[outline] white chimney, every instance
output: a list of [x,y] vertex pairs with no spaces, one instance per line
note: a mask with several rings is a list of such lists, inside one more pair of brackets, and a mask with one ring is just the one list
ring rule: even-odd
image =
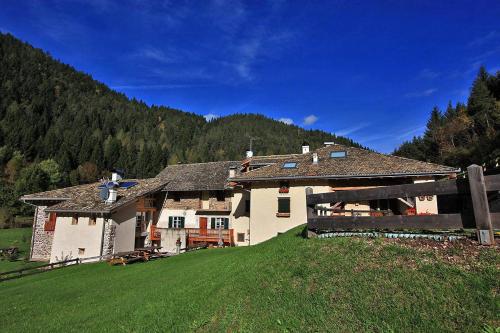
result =
[[319,158],[318,159],[318,155],[316,152],[312,154],[312,158],[313,164],[318,164]]
[[236,167],[230,167],[229,172],[229,178],[232,178],[236,176]]
[[333,142],[324,142],[324,145],[327,146],[335,145],[335,143]]
[[250,158],[253,157],[253,151],[251,150],[247,150],[246,153],[246,158]]
[[112,170],[112,181],[115,182],[119,182],[122,178],[122,171],[120,170],[114,169],[116,170]]
[[302,154],[305,154],[309,153],[310,149],[309,144],[307,142],[303,142],[302,147]]
[[117,189],[115,187],[111,187],[107,190],[109,190],[109,195],[106,201],[107,204],[111,204],[115,202],[116,202],[117,198]]

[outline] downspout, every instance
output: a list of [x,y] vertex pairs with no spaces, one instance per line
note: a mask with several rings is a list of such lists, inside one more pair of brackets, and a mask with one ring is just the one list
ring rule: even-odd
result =
[[102,259],[103,253],[104,238],[105,230],[105,225],[107,221],[106,220],[108,219],[104,219],[104,214],[101,213],[101,216],[103,220],[102,227],[101,241],[100,254],[101,259]]

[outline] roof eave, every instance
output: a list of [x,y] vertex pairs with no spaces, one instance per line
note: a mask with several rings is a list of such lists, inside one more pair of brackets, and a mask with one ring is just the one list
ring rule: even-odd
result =
[[262,181],[269,180],[282,180],[305,179],[349,179],[378,178],[385,177],[383,178],[406,177],[411,177],[434,176],[442,176],[449,175],[455,173],[460,172],[460,169],[457,169],[453,171],[445,171],[421,173],[405,173],[383,174],[354,175],[336,175],[314,176],[287,176],[279,177],[281,176],[246,178],[231,178],[230,181],[237,182]]

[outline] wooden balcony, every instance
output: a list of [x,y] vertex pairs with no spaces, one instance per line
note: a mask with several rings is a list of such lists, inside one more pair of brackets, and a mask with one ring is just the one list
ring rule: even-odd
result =
[[225,246],[234,246],[234,234],[233,229],[210,229],[188,228],[184,229],[186,232],[187,242],[189,246],[194,245],[198,243],[206,243],[216,245],[218,244],[221,238]]
[[156,211],[155,202],[154,198],[153,198],[142,197],[138,199],[136,205],[136,210],[140,212],[144,212],[149,211],[153,212]]
[[156,225],[153,225],[153,223],[150,227],[150,234],[149,232],[150,240],[152,241],[156,241],[161,240],[161,234],[160,230],[157,229]]

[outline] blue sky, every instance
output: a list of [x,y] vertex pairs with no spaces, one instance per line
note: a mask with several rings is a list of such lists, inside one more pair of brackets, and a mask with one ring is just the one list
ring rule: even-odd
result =
[[404,140],[422,133],[430,111],[435,104],[443,110],[448,102],[466,101],[470,85],[480,65],[484,64],[489,72],[500,70],[500,1],[450,1],[268,1],[107,1],[90,0],[42,1],[2,0],[0,11],[0,29],[47,51],[56,58],[92,75],[96,79],[129,96],[144,100],[148,104],[165,105],[213,117],[237,113],[259,113],[308,128],[319,129],[350,137],[360,143],[382,152],[390,152]]

